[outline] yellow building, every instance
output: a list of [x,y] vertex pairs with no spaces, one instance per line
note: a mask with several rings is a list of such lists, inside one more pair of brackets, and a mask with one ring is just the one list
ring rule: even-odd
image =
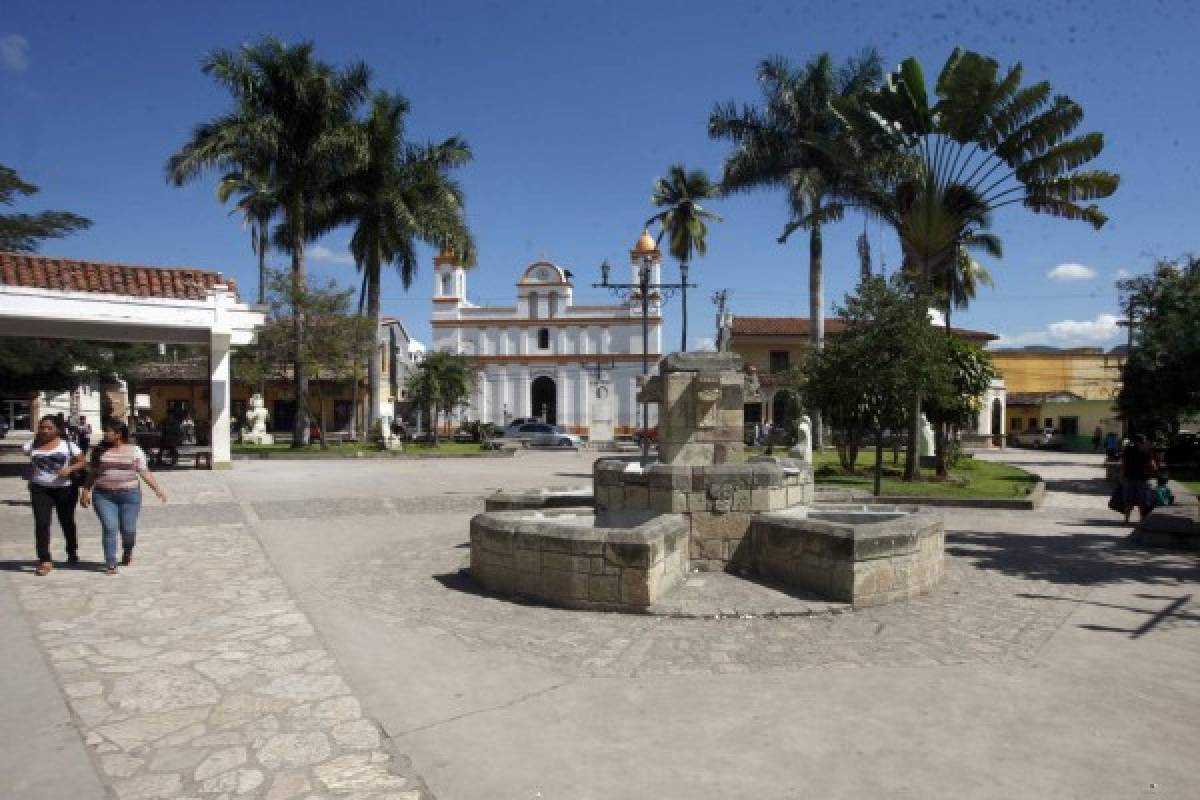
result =
[[1117,349],[1107,352],[1099,348],[1056,349],[1035,347],[1016,350],[991,351],[993,363],[1002,376],[1008,389],[1005,429],[1011,435],[1048,428],[1061,431],[1067,449],[1091,449],[1094,431],[1121,433],[1121,424],[1115,404],[1124,360],[1124,350]]

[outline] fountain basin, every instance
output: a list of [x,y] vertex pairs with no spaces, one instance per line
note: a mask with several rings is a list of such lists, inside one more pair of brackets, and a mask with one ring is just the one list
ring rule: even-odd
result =
[[547,487],[527,490],[498,491],[485,498],[485,511],[508,511],[587,507],[593,505],[593,493],[591,487]]
[[943,574],[944,525],[940,515],[911,507],[891,506],[851,505],[844,507],[802,507],[755,515],[749,538],[749,556],[756,571],[785,585],[818,593],[832,600],[851,603],[855,608],[881,605],[924,594],[937,584]]
[[473,517],[470,528],[471,544],[470,573],[485,589],[502,594],[526,596],[566,608],[631,612],[643,612],[663,594],[682,582],[687,570],[688,521],[682,515],[627,511],[596,514],[590,507],[484,513]]

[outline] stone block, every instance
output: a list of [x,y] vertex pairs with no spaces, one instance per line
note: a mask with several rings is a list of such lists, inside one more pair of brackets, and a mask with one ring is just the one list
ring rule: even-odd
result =
[[542,552],[542,569],[547,570],[554,570],[588,572],[590,568],[590,559],[585,556],[580,556],[551,552]]
[[644,486],[625,486],[623,509],[628,511],[649,510],[649,498],[648,489]]
[[637,568],[644,569],[652,563],[650,559],[651,555],[650,548],[640,543],[626,543],[610,542],[605,545],[605,558],[608,563],[621,568]]
[[722,441],[722,443],[713,445],[713,464],[737,464],[742,463],[742,457],[745,450],[745,445],[740,441]]
[[752,510],[752,503],[753,493],[751,489],[742,488],[738,488],[734,490],[732,498],[732,506],[731,510],[735,512],[748,512]]
[[752,515],[748,512],[715,513],[701,512],[692,515],[691,520],[692,525],[691,534],[692,540],[729,539],[741,539],[747,535],[752,521]]
[[518,583],[515,571],[511,569],[493,565],[477,565],[472,564],[471,573],[474,579],[490,591],[502,594],[511,594],[517,592]]
[[572,539],[570,542],[570,552],[574,555],[602,555],[604,550],[604,544],[601,538],[596,537],[592,538],[586,538]]
[[610,575],[592,575],[589,581],[589,600],[596,603],[615,604],[620,602],[619,573]]
[[478,541],[481,548],[486,551],[507,554],[511,554],[513,550],[513,535],[505,531],[491,530],[484,530],[480,532]]
[[545,598],[562,602],[569,601],[586,601],[589,596],[589,574],[585,572],[554,570],[544,570],[541,575],[541,593]]
[[668,373],[673,372],[691,372],[710,371],[729,372],[736,373],[738,380],[742,380],[741,376],[742,368],[742,358],[739,354],[732,352],[674,352],[667,355],[660,361],[659,368],[660,372]]
[[527,572],[541,572],[541,551],[521,548],[516,550],[515,555],[515,566],[518,571]]

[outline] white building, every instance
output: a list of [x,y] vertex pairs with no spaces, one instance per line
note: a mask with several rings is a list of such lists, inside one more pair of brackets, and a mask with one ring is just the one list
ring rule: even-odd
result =
[[[640,297],[635,291],[626,303],[603,305],[575,305],[572,284],[570,271],[547,261],[537,261],[524,270],[517,284],[516,306],[479,306],[468,301],[467,270],[445,251],[434,259],[436,278],[432,321],[433,349],[473,356],[481,368],[476,390],[466,416],[500,426],[517,417],[539,417],[599,442],[656,422],[656,410],[651,406],[649,423],[643,422],[636,396],[642,368],[642,322]],[[650,269],[650,284],[661,283],[661,254],[648,231],[640,237],[630,255],[629,283],[636,284],[643,263]],[[650,293],[647,345],[652,372],[661,356],[662,330],[661,302],[657,293]]]

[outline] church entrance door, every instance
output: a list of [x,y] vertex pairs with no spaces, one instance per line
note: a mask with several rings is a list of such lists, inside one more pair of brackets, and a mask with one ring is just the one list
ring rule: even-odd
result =
[[533,415],[552,425],[557,424],[556,407],[556,385],[553,379],[547,376],[538,376],[531,384],[531,408]]

